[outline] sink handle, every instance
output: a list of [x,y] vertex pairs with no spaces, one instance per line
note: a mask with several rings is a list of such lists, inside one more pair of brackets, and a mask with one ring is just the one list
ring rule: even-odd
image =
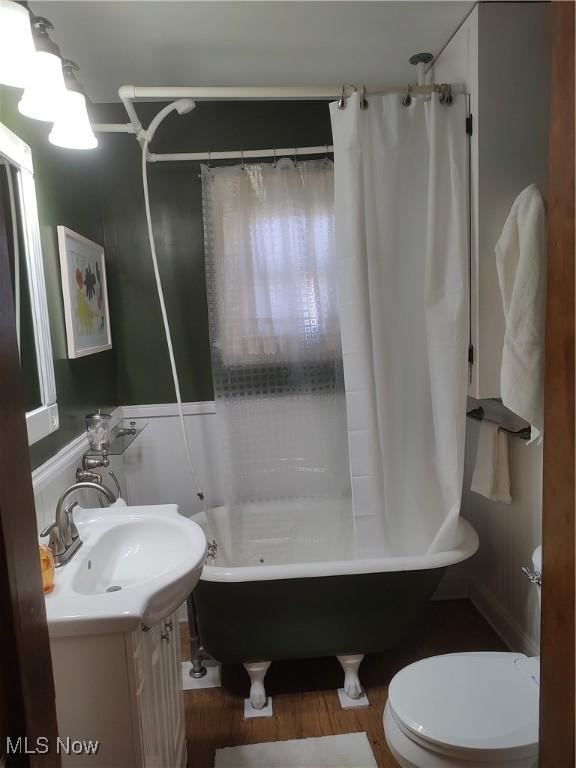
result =
[[56,526],[56,522],[51,522],[40,534],[41,538],[48,535],[50,536],[49,543],[49,547],[54,556],[63,554],[66,548],[60,531]]
[[49,535],[51,531],[55,528],[56,523],[53,521],[40,533],[40,537],[45,537]]

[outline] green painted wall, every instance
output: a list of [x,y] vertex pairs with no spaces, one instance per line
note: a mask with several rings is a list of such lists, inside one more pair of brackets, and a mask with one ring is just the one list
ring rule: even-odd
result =
[[[99,149],[89,153],[57,149],[48,143],[49,125],[20,117],[15,106],[18,92],[4,88],[0,92],[0,120],[32,147],[34,161],[42,243],[46,277],[61,429],[31,447],[32,466],[38,466],[84,430],[84,415],[98,407],[110,408],[114,405],[171,402],[175,399],[149,251],[143,203],[140,148],[133,136],[120,134],[101,136]],[[204,267],[202,203],[198,163],[149,164],[149,177],[156,242],[184,401],[210,400],[213,396],[211,376]],[[240,103],[201,103],[189,116],[170,116],[158,131],[152,150],[159,152],[197,151],[321,145],[332,143],[328,105],[316,102]],[[105,245],[113,343],[113,350],[73,361],[67,358],[56,232],[59,223]],[[95,105],[96,120],[108,122],[126,122],[126,115],[120,104]],[[161,105],[147,104],[137,107],[145,126]]]
[[102,242],[103,234],[98,169],[100,158],[97,152],[73,152],[54,147],[48,143],[49,125],[21,117],[15,107],[21,91],[0,87],[0,122],[4,123],[32,148],[42,245],[46,278],[60,422],[59,430],[30,447],[32,466],[36,467],[84,430],[84,415],[98,407],[111,407],[117,404],[115,359],[113,350],[74,360],[67,359],[65,331],[59,269],[56,226],[63,224],[91,239]]
[[[101,158],[102,200],[114,347],[117,363],[117,391],[122,404],[173,402],[175,398],[150,257],[144,214],[139,147],[133,136],[117,134],[103,138],[99,152]],[[205,285],[201,186],[198,163],[172,163],[149,164],[149,179],[156,244],[184,401],[211,400],[212,390]],[[168,117],[157,132],[152,149],[156,152],[212,151],[330,144],[332,140],[328,105],[324,102],[245,102],[229,103],[203,102],[189,115]],[[98,105],[97,114],[100,121],[126,122],[126,114],[120,105]],[[162,104],[138,105],[143,124],[147,126]]]

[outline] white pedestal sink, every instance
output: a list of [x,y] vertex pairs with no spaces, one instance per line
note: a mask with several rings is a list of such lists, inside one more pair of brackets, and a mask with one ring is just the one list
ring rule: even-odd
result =
[[64,768],[185,768],[186,748],[178,619],[177,611],[199,579],[206,555],[206,538],[198,525],[178,514],[177,505],[141,507],[116,507],[78,511],[75,519],[83,544],[70,562],[56,570],[55,589],[45,597],[54,673],[59,736],[63,745],[99,742],[95,754],[60,751]]
[[198,525],[178,514],[177,505],[153,506],[114,506],[102,509],[80,510],[74,516],[83,544],[70,562],[56,570],[54,590],[45,597],[50,637],[132,631],[141,625],[152,626],[171,614],[183,603],[198,581],[203,567],[206,553],[206,541],[203,531]]

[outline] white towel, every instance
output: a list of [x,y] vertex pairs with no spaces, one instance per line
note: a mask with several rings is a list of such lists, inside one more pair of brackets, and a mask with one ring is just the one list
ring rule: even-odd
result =
[[537,186],[533,183],[523,191],[514,202],[500,237],[495,247],[497,268],[506,324],[501,369],[501,395],[503,404],[531,425],[532,436],[529,442],[541,442],[543,427],[544,355],[546,270],[546,216],[544,202]]
[[488,421],[482,421],[479,426],[479,435],[475,465],[471,485],[471,490],[491,500],[511,504],[508,447],[508,437],[506,433],[499,429],[499,425]]

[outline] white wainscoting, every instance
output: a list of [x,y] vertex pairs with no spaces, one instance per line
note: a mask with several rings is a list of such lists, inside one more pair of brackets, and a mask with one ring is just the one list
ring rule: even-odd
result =
[[[155,405],[123,406],[124,418],[148,425],[124,455],[124,467],[129,496],[133,504],[177,503],[182,514],[188,516],[202,509],[202,504],[196,495],[196,490],[189,472],[181,432],[176,404],[159,404]],[[221,505],[223,479],[216,432],[215,407],[213,401],[184,404],[185,422],[196,472],[209,507]]]
[[[522,564],[531,564],[531,553],[541,540],[542,449],[510,438],[510,456],[513,503],[509,505],[496,504],[468,491],[475,458],[478,424],[471,421],[468,425],[465,475],[462,513],[476,528],[480,536],[480,551],[471,561],[450,569],[436,596],[440,598],[470,598],[511,648],[533,655],[538,653],[539,610],[536,590],[520,571]],[[125,406],[114,411],[114,421],[123,417],[148,425],[122,457],[112,457],[112,467],[119,477],[126,499],[133,504],[178,503],[183,514],[189,515],[201,509],[187,466],[175,404],[150,405]],[[185,404],[185,420],[197,473],[204,490],[208,507],[222,504],[223,470],[219,455],[214,402]],[[34,472],[33,477],[39,531],[53,519],[56,502],[62,491],[74,481],[75,470],[88,444],[83,434]]]
[[[509,438],[509,451],[512,501],[510,505],[493,502],[469,490],[476,456],[479,427],[477,422],[469,421],[467,427],[466,454],[462,514],[477,530],[480,540],[480,550],[471,560],[449,569],[435,596],[438,600],[468,596],[511,649],[531,655],[539,654],[540,610],[536,588],[521,571],[522,564],[532,568],[532,552],[541,542],[542,478],[542,446],[529,445],[517,438]],[[490,406],[484,403],[485,410],[489,413]]]
[[[541,543],[543,446],[529,445],[517,438],[509,438],[509,449],[512,503],[508,505],[494,502],[468,490],[463,494],[464,513],[477,530],[480,538],[480,550],[470,564],[471,591],[470,597],[511,648],[536,656],[539,651],[540,608],[536,588],[521,571],[522,564],[532,568],[532,552]],[[465,489],[469,489],[476,453],[479,424],[473,421],[468,424]]]

